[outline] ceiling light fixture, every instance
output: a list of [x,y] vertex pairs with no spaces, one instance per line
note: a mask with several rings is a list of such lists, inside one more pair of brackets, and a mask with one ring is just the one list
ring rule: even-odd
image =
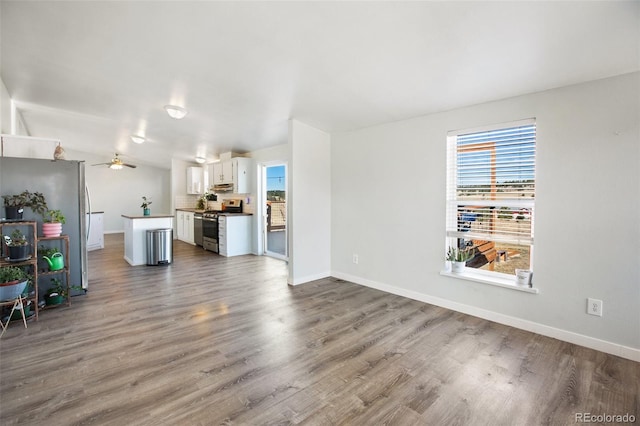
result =
[[110,169],[119,170],[123,168],[123,165],[118,163],[112,163],[109,167]]
[[204,157],[198,156],[196,158],[195,156],[195,161],[200,164],[202,164],[206,162],[206,159]]
[[178,106],[172,105],[165,105],[164,108],[170,117],[176,119],[182,119],[187,114],[187,110],[184,108]]
[[138,135],[131,135],[131,140],[135,143],[140,144],[144,143],[146,139],[142,136]]

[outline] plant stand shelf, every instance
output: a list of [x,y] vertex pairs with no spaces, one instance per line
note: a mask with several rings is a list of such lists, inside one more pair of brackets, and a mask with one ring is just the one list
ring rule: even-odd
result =
[[[66,285],[66,304],[67,306],[71,306],[70,287],[71,287],[70,282],[69,253],[69,248],[70,244],[68,235],[61,235],[54,237],[41,237],[37,238],[37,242],[53,242],[58,241],[62,242],[63,248],[62,253],[64,257],[64,268],[53,271],[48,270],[42,271],[37,275],[41,278],[61,275],[65,277]],[[47,305],[42,309],[46,309],[61,306],[62,304],[58,305]]]
[[6,220],[0,222],[0,235],[4,235],[5,228],[12,227],[21,227],[30,229],[29,234],[25,233],[29,238],[30,244],[32,248],[30,258],[17,262],[5,260],[8,256],[8,249],[3,240],[0,261],[0,266],[12,266],[28,268],[32,270],[31,274],[33,278],[33,285],[34,291],[29,293],[26,297],[23,298],[24,303],[31,301],[35,319],[38,320],[38,270],[37,263],[38,259],[37,248],[37,221],[24,221]]

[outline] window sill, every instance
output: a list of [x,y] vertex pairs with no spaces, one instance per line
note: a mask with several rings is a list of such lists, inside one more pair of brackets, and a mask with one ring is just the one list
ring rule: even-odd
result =
[[534,294],[539,294],[539,289],[532,287],[525,287],[516,285],[514,281],[515,277],[506,274],[492,273],[487,273],[469,268],[465,268],[465,271],[460,273],[449,272],[442,270],[439,275],[455,278],[486,284]]

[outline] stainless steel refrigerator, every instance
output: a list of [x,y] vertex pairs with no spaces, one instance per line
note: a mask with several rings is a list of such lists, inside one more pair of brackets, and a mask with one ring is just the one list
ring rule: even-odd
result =
[[[86,200],[87,196],[85,178],[85,166],[83,161],[52,160],[24,158],[0,157],[0,195],[18,194],[26,190],[33,192],[40,192],[44,195],[49,209],[58,209],[63,212],[66,222],[63,226],[63,234],[69,235],[70,248],[69,253],[70,285],[81,286],[84,290],[88,290],[87,257],[86,241],[87,231],[86,215],[87,211]],[[23,219],[39,221],[38,232],[41,236],[42,217],[34,213],[28,207],[24,209]],[[3,208],[0,218],[6,214]],[[71,294],[80,293],[76,291]]]

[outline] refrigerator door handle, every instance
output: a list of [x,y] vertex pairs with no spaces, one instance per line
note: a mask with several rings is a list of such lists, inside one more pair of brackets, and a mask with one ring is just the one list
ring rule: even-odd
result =
[[86,239],[88,242],[91,230],[91,221],[92,217],[91,212],[92,212],[91,205],[90,194],[87,186],[85,186],[85,191],[87,199],[88,205],[88,223],[87,228]]

